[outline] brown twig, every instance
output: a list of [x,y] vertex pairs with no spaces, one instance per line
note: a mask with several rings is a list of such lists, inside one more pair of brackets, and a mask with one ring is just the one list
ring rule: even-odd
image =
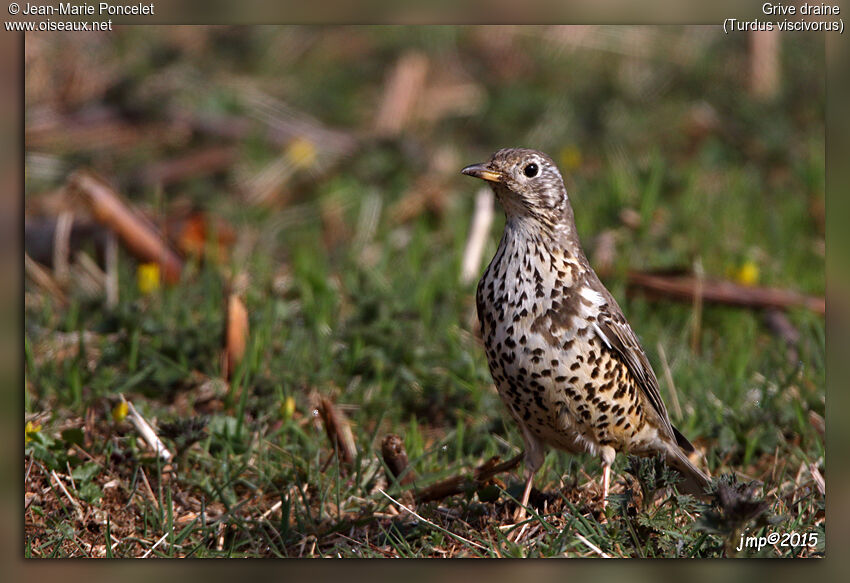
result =
[[165,281],[172,283],[178,282],[183,262],[169,246],[164,238],[155,227],[138,213],[113,189],[101,178],[88,171],[83,170],[74,173],[69,179],[69,187],[82,198],[96,220],[106,225],[115,231],[124,244],[141,260],[160,263]]
[[440,500],[453,495],[460,494],[479,487],[483,485],[496,475],[510,470],[517,466],[524,457],[524,453],[521,453],[507,461],[500,463],[497,455],[486,461],[475,469],[472,476],[465,474],[458,475],[436,483],[417,492],[415,498],[417,503],[423,503],[436,500]]
[[161,186],[173,183],[189,177],[211,174],[225,170],[235,162],[237,153],[235,146],[214,146],[194,151],[180,157],[157,162],[148,166],[142,170],[140,177],[141,181],[147,184]]
[[318,396],[316,408],[322,420],[328,437],[341,462],[347,465],[353,464],[356,458],[357,452],[352,430],[349,422],[345,415],[326,396]]
[[[740,306],[758,308],[774,308],[785,309],[793,307],[803,307],[822,315],[825,313],[825,298],[807,295],[792,290],[740,285],[728,281],[710,280],[701,281],[701,296],[705,301]],[[651,296],[663,297],[692,302],[700,284],[694,276],[673,276],[641,272],[629,272],[628,277],[628,285],[631,290],[640,290]]]
[[231,293],[227,302],[226,317],[225,346],[222,360],[224,367],[223,376],[230,380],[234,371],[243,358],[247,344],[249,329],[248,313],[244,305],[236,293]]
[[26,276],[38,286],[46,291],[61,305],[67,305],[67,299],[63,291],[55,281],[49,271],[47,270],[25,253],[24,257],[25,261],[25,270]]
[[428,57],[418,52],[410,52],[401,56],[387,79],[381,104],[378,109],[374,127],[375,133],[382,136],[389,136],[396,135],[402,131],[412,117],[417,101],[422,95],[429,65]]
[[393,478],[398,479],[401,485],[405,485],[414,481],[416,477],[414,470],[408,468],[408,458],[403,441],[398,435],[392,434],[388,434],[381,443],[381,452],[383,460],[389,470],[388,480],[391,482]]

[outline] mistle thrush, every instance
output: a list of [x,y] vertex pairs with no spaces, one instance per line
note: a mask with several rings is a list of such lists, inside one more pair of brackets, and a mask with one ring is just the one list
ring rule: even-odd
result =
[[662,454],[666,462],[685,477],[678,487],[685,492],[702,495],[709,483],[708,476],[692,464],[686,455],[694,447],[670,422],[655,375],[645,353],[614,298],[600,281],[586,258],[577,235],[573,213],[561,174],[549,156],[531,149],[501,149],[486,163],[467,166],[462,172],[489,182],[506,214],[506,223],[498,249],[479,283],[476,296],[478,314],[490,371],[500,396],[521,429],[525,445],[526,481],[519,515],[527,506],[534,474],[542,464],[547,446],[574,453],[585,452],[601,456],[603,467],[603,509],[607,504],[611,466],[618,451],[647,456]]

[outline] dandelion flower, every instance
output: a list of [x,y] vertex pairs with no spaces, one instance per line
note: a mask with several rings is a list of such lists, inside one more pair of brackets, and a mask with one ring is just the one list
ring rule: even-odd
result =
[[139,291],[143,294],[147,295],[159,288],[160,282],[160,268],[158,263],[143,263],[138,266],[137,271],[137,283]]
[[284,421],[290,420],[294,414],[295,408],[295,399],[291,396],[287,396],[284,400],[280,407],[280,412],[282,417]]
[[40,432],[41,428],[41,424],[35,424],[31,421],[28,421],[25,426],[25,443],[29,443],[33,439],[36,434]]
[[295,139],[287,145],[285,154],[289,161],[298,168],[309,168],[315,165],[317,157],[317,149],[315,144],[307,138],[300,137]]
[[128,413],[128,406],[127,402],[122,400],[113,408],[111,412],[113,420],[117,423],[123,421],[126,417]]
[[735,274],[735,279],[741,284],[747,286],[755,285],[758,281],[759,277],[759,268],[753,261],[749,260],[743,263],[737,270]]

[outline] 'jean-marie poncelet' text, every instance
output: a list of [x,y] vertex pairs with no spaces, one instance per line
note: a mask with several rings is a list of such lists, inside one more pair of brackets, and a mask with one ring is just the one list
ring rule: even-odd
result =
[[54,5],[39,5],[26,3],[21,10],[21,14],[26,15],[49,16],[55,15],[66,16],[92,16],[96,15],[125,16],[155,15],[155,8],[153,3],[144,4],[140,3],[124,5],[120,4],[110,4],[106,2],[101,2],[97,4],[75,3],[67,2]]

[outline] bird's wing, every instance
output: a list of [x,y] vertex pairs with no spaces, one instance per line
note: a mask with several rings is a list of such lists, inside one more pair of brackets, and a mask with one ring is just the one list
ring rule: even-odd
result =
[[653,370],[639,341],[614,300],[606,290],[604,294],[599,294],[604,302],[598,306],[599,312],[596,320],[593,324],[593,328],[602,341],[613,351],[626,366],[649,402],[659,417],[664,431],[671,437],[676,439],[676,434],[670,422],[668,413],[660,394],[658,382]]

